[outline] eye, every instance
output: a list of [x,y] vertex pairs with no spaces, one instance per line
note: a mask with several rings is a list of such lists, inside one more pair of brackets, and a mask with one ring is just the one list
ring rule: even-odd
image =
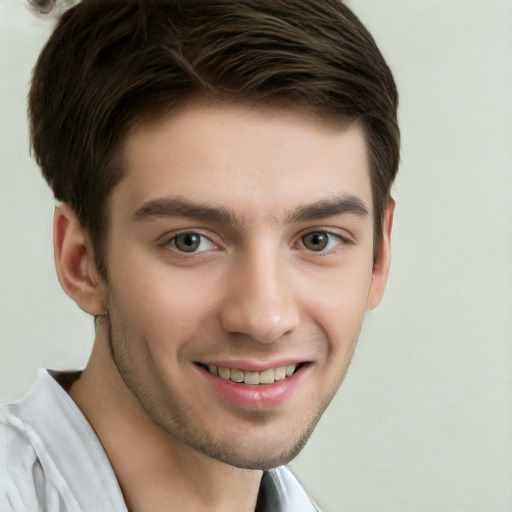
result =
[[181,233],[173,237],[170,241],[171,246],[181,252],[188,253],[198,253],[210,250],[215,248],[215,244],[208,238],[198,233],[192,232],[184,232],[186,233]]
[[303,246],[307,249],[311,251],[318,252],[327,252],[333,249],[338,245],[344,241],[340,236],[330,233],[323,231],[315,231],[317,232],[312,232],[305,235],[301,238]]

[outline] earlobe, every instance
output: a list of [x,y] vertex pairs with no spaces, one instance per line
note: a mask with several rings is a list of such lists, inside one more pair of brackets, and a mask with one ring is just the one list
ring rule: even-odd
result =
[[67,203],[56,207],[54,215],[54,233],[53,237],[54,245],[54,256],[58,278],[61,285],[68,296],[74,300],[81,309],[90,314],[96,316],[105,314],[104,289],[102,280],[96,268],[92,246],[84,229],[81,225],[73,209]]
[[374,261],[372,279],[367,305],[368,310],[376,308],[382,300],[386,286],[389,273],[391,254],[391,236],[395,204],[394,200],[390,198],[386,207],[383,220],[383,229],[382,236],[378,251]]

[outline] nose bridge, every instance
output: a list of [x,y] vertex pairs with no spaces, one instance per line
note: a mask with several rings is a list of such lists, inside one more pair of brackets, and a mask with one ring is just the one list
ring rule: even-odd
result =
[[222,320],[224,328],[229,332],[245,334],[257,341],[263,343],[270,343],[295,329],[299,322],[299,311],[293,288],[293,283],[284,260],[277,250],[267,246],[246,251],[237,261],[233,270],[228,288],[229,292],[222,313]]

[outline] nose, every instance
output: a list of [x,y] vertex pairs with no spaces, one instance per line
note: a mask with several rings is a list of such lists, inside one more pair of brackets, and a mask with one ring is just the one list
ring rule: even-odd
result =
[[251,257],[247,257],[232,269],[227,286],[227,293],[221,312],[221,320],[223,328],[227,331],[234,334],[243,334],[260,343],[271,343],[294,331],[298,325],[300,320],[299,309],[293,287],[293,280],[283,263],[279,261],[279,257],[261,253]]

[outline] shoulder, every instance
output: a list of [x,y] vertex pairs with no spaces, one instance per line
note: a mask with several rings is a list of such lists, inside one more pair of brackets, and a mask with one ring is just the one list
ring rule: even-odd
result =
[[13,511],[18,512],[43,510],[42,506],[45,501],[44,497],[45,491],[43,471],[27,431],[27,427],[15,413],[12,405],[0,409],[0,510],[8,512]]
[[18,403],[0,409],[0,512],[74,512],[80,510],[61,481],[59,473],[47,453],[47,447],[30,423],[24,420]]
[[95,512],[99,510],[126,511],[124,500],[113,470],[100,442],[84,416],[66,392],[46,370],[41,372],[31,392],[20,401],[0,409],[0,512]]

